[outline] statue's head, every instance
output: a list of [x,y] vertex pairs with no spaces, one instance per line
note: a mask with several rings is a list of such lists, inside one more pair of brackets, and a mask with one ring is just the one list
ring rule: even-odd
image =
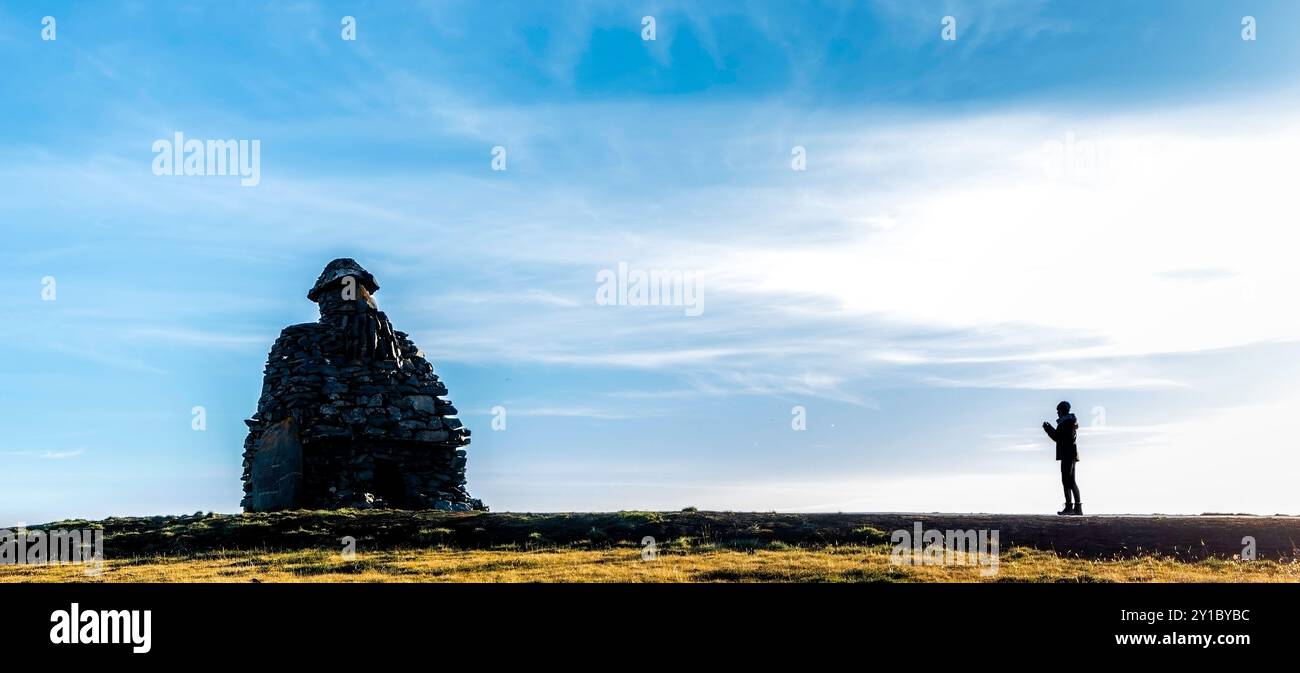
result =
[[378,290],[379,286],[372,275],[353,259],[349,258],[338,258],[328,263],[307,295],[311,301],[319,303],[323,294],[328,290],[343,288],[346,277],[352,277],[360,287],[372,294]]

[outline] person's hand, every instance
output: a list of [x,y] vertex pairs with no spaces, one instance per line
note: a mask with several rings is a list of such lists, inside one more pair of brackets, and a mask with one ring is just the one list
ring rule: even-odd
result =
[[1043,422],[1042,426],[1046,429],[1050,429],[1052,427],[1051,426],[1050,422]]

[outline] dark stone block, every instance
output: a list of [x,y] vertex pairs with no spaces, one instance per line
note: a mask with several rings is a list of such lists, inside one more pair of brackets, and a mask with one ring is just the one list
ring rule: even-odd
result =
[[287,419],[267,430],[256,442],[250,473],[252,487],[250,504],[252,511],[271,511],[296,507],[302,480],[302,449],[298,435],[298,428],[292,419]]

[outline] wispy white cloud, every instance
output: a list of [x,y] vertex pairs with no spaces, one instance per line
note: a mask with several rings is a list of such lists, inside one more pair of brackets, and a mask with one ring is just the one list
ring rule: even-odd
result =
[[155,375],[165,375],[169,373],[166,369],[132,355],[115,350],[107,350],[92,341],[85,341],[78,343],[69,343],[61,341],[53,341],[42,344],[42,348],[47,348],[55,352],[88,362],[103,365],[111,368]]
[[[1235,116],[1231,106],[1124,116],[1066,115],[1031,109],[959,117],[879,119],[868,126],[849,114],[820,113],[810,141],[810,171],[798,175],[772,156],[767,170],[750,168],[723,186],[666,185],[673,210],[663,209],[661,195],[631,218],[597,185],[582,186],[576,165],[564,165],[544,180],[558,187],[542,197],[502,180],[455,177],[436,189],[413,177],[336,181],[283,173],[234,202],[222,187],[199,181],[166,183],[114,164],[78,166],[76,189],[61,198],[111,212],[130,202],[161,212],[198,202],[215,219],[233,223],[222,238],[250,236],[277,250],[307,236],[332,248],[356,247],[355,222],[368,222],[365,248],[405,250],[391,257],[409,294],[437,284],[439,275],[406,262],[437,254],[454,240],[460,264],[490,285],[409,305],[447,315],[449,301],[462,329],[435,328],[442,346],[425,347],[439,358],[517,360],[553,365],[663,370],[702,366],[738,382],[764,369],[787,382],[807,378],[802,392],[845,391],[881,367],[936,367],[977,363],[1038,362],[993,373],[922,372],[913,379],[926,385],[1025,389],[1177,387],[1177,378],[1115,362],[1099,365],[1088,358],[1131,358],[1300,337],[1300,317],[1258,308],[1286,301],[1284,289],[1300,281],[1284,251],[1294,247],[1292,228],[1277,220],[1287,207],[1276,158],[1300,147],[1300,132],[1283,118],[1260,118],[1245,132],[1214,121]],[[593,272],[622,260],[648,267],[698,270],[709,300],[705,317],[693,323],[645,311],[600,311],[590,303]],[[724,105],[691,108],[691,142],[748,166],[761,165],[759,134],[732,137],[724,131],[740,116],[771,112],[770,104],[740,110]],[[561,119],[610,119],[647,114],[634,104],[593,103],[600,115],[577,104],[542,106],[523,128],[535,143],[574,139]],[[1086,177],[1053,175],[1045,148],[1077,129],[1076,141],[1094,139],[1120,157],[1140,153],[1140,162],[1112,161]],[[196,346],[251,347],[265,337],[158,327],[156,337]],[[489,219],[442,222],[432,238],[426,213],[484,201],[496,206]],[[37,167],[13,178],[20,187],[40,183],[42,171],[67,184],[65,166]],[[616,162],[659,163],[654,143],[633,144]],[[1170,280],[1228,268],[1190,296],[1186,287]],[[210,229],[169,230],[176,241],[209,240]],[[576,213],[603,226],[599,232],[564,226]],[[699,173],[708,151],[691,155],[682,173]],[[862,176],[887,176],[876,189],[862,189]],[[768,144],[780,146],[784,128],[766,129]],[[668,107],[654,113],[668,120],[689,112]],[[1228,221],[1238,233],[1227,242],[1217,234]],[[518,324],[526,324],[531,339],[514,339]],[[594,139],[615,132],[589,123]],[[681,210],[703,214],[686,222],[674,215]],[[499,269],[532,269],[513,279]],[[837,386],[815,384],[832,371]],[[389,289],[380,303],[404,300]],[[1243,189],[1259,196],[1238,204]]]
[[248,348],[253,347],[264,348],[274,340],[274,335],[267,334],[253,335],[223,333],[184,328],[159,326],[132,328],[123,331],[123,336],[129,339],[137,339],[146,342],[158,343],[163,342],[207,347],[228,348]]
[[[638,418],[650,418],[664,415],[665,412],[646,409],[626,410],[577,405],[567,406],[533,406],[508,402],[501,405],[506,409],[507,417],[540,417],[563,418],[581,418],[607,420],[624,420]],[[493,415],[492,409],[482,409],[471,412],[480,415]]]
[[17,451],[6,451],[0,452],[0,455],[43,459],[52,460],[58,460],[76,457],[84,454],[85,450],[80,448],[69,450],[58,450],[36,451],[31,450]]
[[948,388],[990,388],[1040,390],[1091,390],[1104,389],[1117,390],[1173,388],[1188,387],[1186,383],[1166,378],[1147,377],[1135,374],[1125,368],[1085,363],[1080,363],[1071,368],[1052,366],[1045,366],[1030,368],[1010,368],[998,374],[963,376],[941,376],[931,375],[921,376],[920,380],[929,385]]

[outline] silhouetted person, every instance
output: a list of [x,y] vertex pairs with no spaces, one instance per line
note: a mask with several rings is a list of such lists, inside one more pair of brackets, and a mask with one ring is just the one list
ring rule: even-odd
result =
[[1054,429],[1049,422],[1043,422],[1043,428],[1050,438],[1054,440],[1056,445],[1056,459],[1060,462],[1061,474],[1065,500],[1065,507],[1058,515],[1082,515],[1082,503],[1075,477],[1075,468],[1078,460],[1077,439],[1078,423],[1075,415],[1070,412],[1070,402],[1062,401],[1057,406],[1057,425]]

